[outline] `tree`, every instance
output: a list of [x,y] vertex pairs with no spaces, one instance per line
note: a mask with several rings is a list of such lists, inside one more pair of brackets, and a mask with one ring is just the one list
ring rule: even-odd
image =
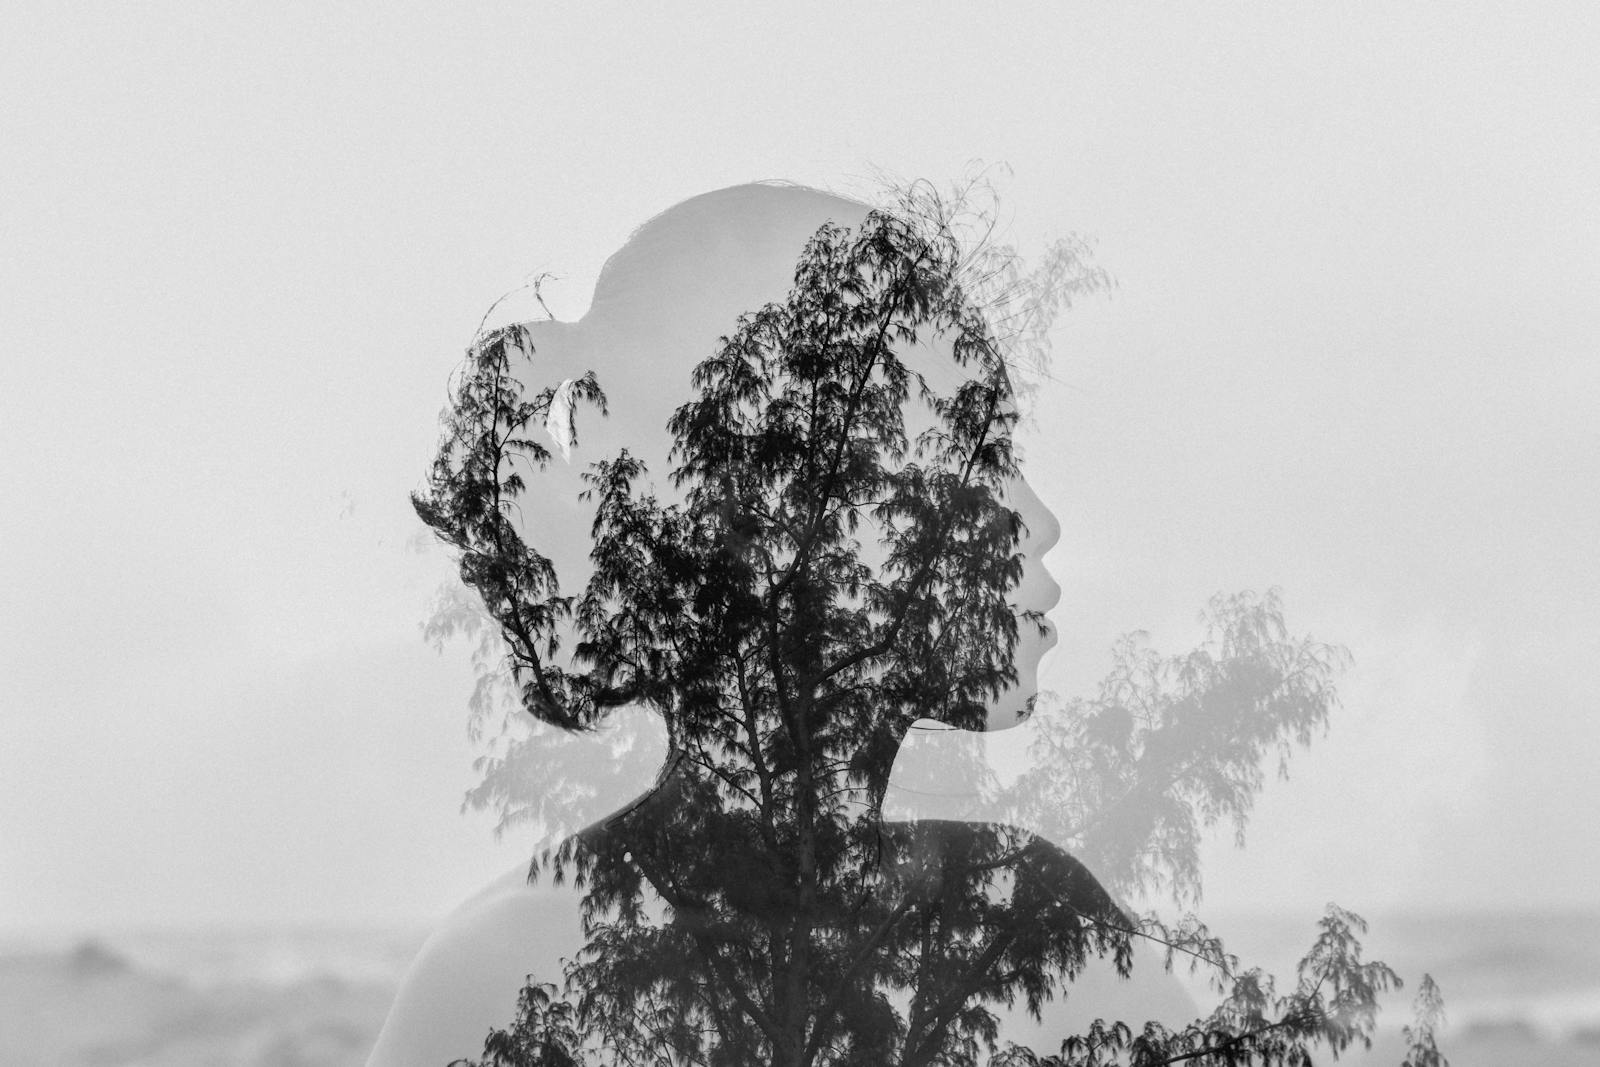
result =
[[[503,637],[523,708],[543,721],[580,729],[622,705],[650,704],[666,718],[673,764],[657,790],[629,810],[572,838],[534,864],[585,886],[586,948],[568,967],[564,995],[529,980],[515,1024],[490,1036],[484,1063],[773,1064],[1003,1064],[1308,1063],[1310,1048],[1370,1040],[1377,995],[1399,981],[1384,964],[1361,962],[1359,918],[1331,907],[1292,992],[1279,997],[1265,975],[1242,970],[1197,921],[1174,927],[1130,916],[1107,888],[1162,887],[1194,895],[1197,828],[1227,816],[1241,825],[1261,780],[1261,756],[1308,741],[1333,706],[1338,651],[1288,639],[1276,598],[1219,600],[1211,610],[1214,647],[1167,666],[1128,646],[1099,700],[1066,705],[1041,736],[1058,754],[1012,798],[1015,821],[887,824],[880,819],[891,764],[906,730],[919,718],[981,730],[990,704],[1015,684],[1019,628],[1042,624],[1009,600],[1023,572],[1021,515],[1006,505],[1017,411],[1007,349],[1019,334],[995,325],[995,300],[973,296],[973,261],[942,210],[872,211],[858,230],[825,225],[803,250],[788,299],[748,313],[693,372],[694,397],[672,417],[675,501],[639,490],[643,465],[625,449],[583,475],[594,509],[592,575],[579,596],[563,596],[552,563],[516,532],[515,508],[534,506],[521,471],[551,459],[529,431],[570,403],[606,404],[593,373],[525,400],[510,363],[532,345],[521,327],[484,332],[472,346],[427,490],[414,499],[419,516],[460,553],[462,580],[478,592]],[[1227,998],[1212,1016],[1180,1030],[1103,1021],[1050,1052],[1001,1044],[996,1010],[1020,1002],[1036,1014],[1097,956],[1128,972],[1139,937],[1212,969]],[[1046,807],[1068,818],[1047,837],[1024,830]]]

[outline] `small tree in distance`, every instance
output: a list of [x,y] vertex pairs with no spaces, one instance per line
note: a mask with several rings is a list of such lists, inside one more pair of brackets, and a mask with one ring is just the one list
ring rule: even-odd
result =
[[[1197,900],[1199,831],[1223,818],[1242,828],[1270,754],[1282,757],[1326,726],[1342,651],[1289,636],[1276,594],[1214,600],[1207,646],[1168,662],[1126,643],[1097,699],[1038,707],[1040,760],[1003,801],[1012,816],[1002,822],[884,824],[881,813],[895,751],[918,718],[975,731],[1014,684],[1019,629],[1042,621],[1011,603],[1023,570],[1021,516],[1006,504],[1017,410],[1007,346],[1018,338],[991,320],[995,301],[973,295],[971,264],[943,205],[924,197],[869,215],[858,230],[824,225],[800,256],[789,298],[745,315],[692,374],[693,397],[672,418],[675,501],[642,492],[643,464],[625,450],[584,474],[594,509],[592,576],[579,595],[563,594],[552,563],[518,533],[515,509],[537,506],[518,467],[540,469],[551,456],[532,436],[558,403],[606,404],[594,373],[525,399],[511,361],[533,355],[525,327],[483,332],[472,346],[418,515],[460,554],[461,573],[501,632],[522,707],[539,720],[581,729],[622,705],[649,704],[666,718],[672,767],[654,794],[612,820],[566,840],[533,865],[584,887],[586,948],[567,965],[564,985],[528,980],[514,1023],[489,1035],[482,1065],[628,1064],[1087,1067],[1114,1064],[1310,1064],[1313,1049],[1370,1045],[1379,994],[1401,983],[1385,964],[1362,961],[1360,918],[1331,905],[1289,991],[1237,963],[1193,916],[1176,926],[1128,914],[1117,896],[1139,889]],[[1019,1003],[1035,1016],[1098,956],[1128,974],[1140,938],[1209,973],[1223,1000],[1210,1015],[1178,1030],[1142,1020],[1102,1020],[1041,1050],[1006,1040],[999,1013]],[[1407,1064],[1435,1064],[1436,989],[1428,978]],[[905,354],[926,341],[958,372],[949,387]],[[1062,275],[1046,271],[1034,307],[1064,297]]]

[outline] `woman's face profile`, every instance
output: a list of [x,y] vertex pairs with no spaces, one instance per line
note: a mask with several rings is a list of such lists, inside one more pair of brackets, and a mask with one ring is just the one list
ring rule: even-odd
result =
[[1038,672],[1041,660],[1057,642],[1056,630],[1046,616],[1060,600],[1061,588],[1045,563],[1045,556],[1060,539],[1061,527],[1055,515],[1036,494],[1025,478],[1019,475],[1007,488],[1008,505],[1021,514],[1026,528],[1017,550],[1023,555],[1023,573],[1014,594],[1019,611],[1040,613],[1039,626],[1025,619],[1019,622],[1015,660],[1017,683],[1013,690],[991,705],[988,723],[988,730],[1002,729],[1017,723],[1039,687]]

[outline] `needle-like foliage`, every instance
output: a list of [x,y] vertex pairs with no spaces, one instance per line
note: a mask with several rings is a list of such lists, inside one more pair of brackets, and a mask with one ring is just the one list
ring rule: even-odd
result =
[[[692,396],[670,419],[672,470],[651,473],[627,450],[592,463],[584,476],[593,513],[591,576],[579,595],[563,596],[552,563],[518,535],[514,508],[537,506],[522,477],[551,458],[529,433],[561,402],[605,403],[593,374],[525,400],[509,362],[531,346],[520,327],[488,333],[472,347],[419,515],[460,553],[462,579],[479,593],[505,639],[523,707],[546,722],[582,728],[623,704],[646,704],[665,717],[673,763],[656,790],[629,810],[564,842],[544,860],[584,889],[586,948],[567,965],[565,996],[530,982],[514,1025],[491,1036],[484,1064],[612,1063],[717,1067],[1160,1063],[1303,1064],[1316,1043],[1337,1051],[1370,1035],[1377,994],[1398,980],[1382,965],[1361,963],[1356,917],[1331,909],[1292,995],[1277,998],[1268,980],[1238,967],[1197,923],[1173,929],[1129,916],[1103,885],[1196,887],[1194,828],[1225,817],[1240,825],[1261,782],[1260,761],[1321,729],[1332,701],[1333,650],[1288,639],[1276,600],[1219,602],[1211,647],[1170,666],[1143,661],[1130,646],[1100,699],[1056,721],[1062,760],[1027,784],[1034,801],[1072,820],[1056,843],[1019,827],[1041,820],[977,823],[881,821],[890,768],[905,731],[920,718],[974,731],[1015,683],[1019,624],[1036,622],[1012,603],[1023,572],[1023,518],[1005,502],[1017,469],[1011,434],[1019,414],[1005,344],[962,279],[971,259],[939,212],[872,211],[858,229],[824,225],[801,254],[788,298],[744,315],[692,373]],[[1153,937],[1219,970],[1228,999],[1211,1016],[1177,1032],[1155,1024],[1099,1023],[1047,1055],[1004,1042],[1000,1013],[1020,1007],[1037,1017],[1097,957],[1128,973],[1137,939]],[[642,487],[648,474],[669,474],[677,495],[665,501]],[[565,660],[558,635],[575,635]]]

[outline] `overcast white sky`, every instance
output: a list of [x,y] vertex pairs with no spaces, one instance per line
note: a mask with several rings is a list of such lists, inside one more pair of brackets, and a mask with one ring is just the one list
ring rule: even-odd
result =
[[981,14],[977,5],[279,5],[257,15],[221,5],[6,5],[0,32],[0,928],[331,918],[381,921],[436,916],[522,855],[456,808],[472,777],[464,654],[435,655],[417,633],[449,564],[421,542],[407,500],[431,454],[447,376],[489,301],[540,269],[572,276],[550,299],[558,315],[581,313],[593,274],[636,224],[686,196],[749,179],[782,178],[862,192],[873,169],[946,180],[977,159],[1009,164],[1007,223],[1024,250],[1051,233],[1087,233],[1120,287],[1067,315],[1028,476],[1064,524],[1051,564],[1064,589],[1049,683],[1079,692],[1103,670],[1114,634],[1142,626],[1174,652],[1197,639],[1193,617],[1211,592],[1282,585],[1293,626],[1350,647],[1356,660],[1333,731],[1264,795],[1246,852],[1216,846],[1207,900],[1218,907],[1558,906],[1593,903],[1600,865],[1596,652],[1600,652],[1600,299],[1600,19],[1592,5],[1087,5],[1050,2]]

